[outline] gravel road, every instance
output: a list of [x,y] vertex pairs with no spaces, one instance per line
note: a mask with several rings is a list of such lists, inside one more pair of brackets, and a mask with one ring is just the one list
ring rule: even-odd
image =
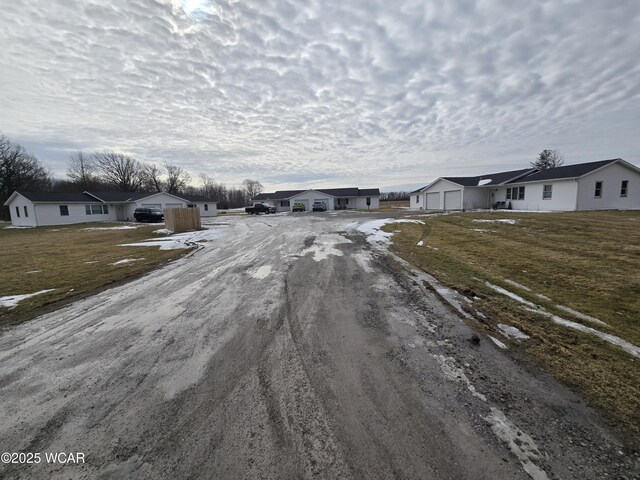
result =
[[470,340],[474,332],[423,283],[365,237],[357,228],[380,214],[337,213],[218,218],[210,226],[220,236],[193,254],[134,281],[103,292],[0,333],[0,450],[13,452],[83,452],[85,463],[0,464],[0,478],[261,478],[454,479],[637,478],[640,467],[638,453],[576,395],[547,376],[529,371],[481,334],[479,343]]

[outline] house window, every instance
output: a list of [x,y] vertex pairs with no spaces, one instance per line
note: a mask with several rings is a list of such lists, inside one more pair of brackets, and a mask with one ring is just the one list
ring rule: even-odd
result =
[[626,197],[627,196],[628,186],[628,180],[623,180],[621,183],[621,192],[620,196],[622,197]]
[[85,205],[85,213],[88,215],[97,215],[108,214],[108,209],[107,205],[97,204],[93,204],[91,205]]
[[288,200],[283,200],[280,203],[282,208],[283,207],[289,207],[290,205],[290,201]]
[[16,211],[16,214],[18,218],[20,217],[20,213],[19,206],[17,206],[15,207]]
[[28,211],[27,206],[22,207],[24,208],[24,211],[25,217],[28,217]]
[[187,208],[197,208],[197,205],[193,204],[189,204],[188,203]]
[[512,192],[511,188],[507,188],[506,193],[506,200],[511,200]]
[[208,204],[204,204],[204,211],[208,211]]
[[[518,195],[517,199],[520,200],[524,200],[525,198],[525,186],[521,186],[518,188],[516,188]],[[515,192],[514,194],[514,200],[515,198]]]
[[416,195],[416,203],[419,203],[419,195]]
[[597,181],[595,184],[595,198],[601,198],[602,196],[602,186],[603,182],[601,181]]
[[552,197],[552,185],[543,185],[543,199],[551,199]]
[[69,216],[69,210],[67,205],[60,205],[59,207],[61,217],[62,216]]

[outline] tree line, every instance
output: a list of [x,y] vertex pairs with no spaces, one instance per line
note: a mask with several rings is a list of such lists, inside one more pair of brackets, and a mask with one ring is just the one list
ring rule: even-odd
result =
[[[26,151],[24,147],[10,140],[7,136],[0,134],[0,206],[4,203],[14,191],[46,191],[69,192],[96,191],[165,192],[180,195],[200,195],[218,202],[218,208],[222,209],[243,207],[256,195],[264,189],[258,180],[245,179],[240,187],[228,187],[223,183],[217,182],[205,173],[199,174],[202,186],[191,185],[192,175],[181,167],[165,162],[160,165],[141,162],[129,155],[111,150],[91,153],[77,152],[70,156],[67,166],[66,178],[56,178],[50,170],[46,168],[40,160]],[[1,206],[0,218],[9,219],[8,207]]]

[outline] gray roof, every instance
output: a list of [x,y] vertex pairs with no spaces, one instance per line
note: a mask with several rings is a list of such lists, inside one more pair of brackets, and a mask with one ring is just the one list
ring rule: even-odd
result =
[[444,179],[466,187],[478,186],[482,180],[490,180],[492,181],[482,184],[485,186],[500,185],[522,177],[530,173],[538,171],[533,168],[523,169],[485,174],[479,176],[467,177],[441,177]]
[[618,161],[623,159],[618,158],[616,159],[612,159],[564,166],[542,170],[536,172],[518,180],[514,180],[507,183],[516,183],[549,180],[568,178],[575,178],[583,176],[611,163]]
[[296,190],[278,191],[270,193],[263,193],[259,194],[253,198],[254,201],[265,200],[279,200],[288,199],[295,196],[310,190],[314,190],[320,192],[336,197],[346,197],[369,196],[381,195],[378,188],[370,189],[360,189],[356,187],[348,187],[346,188],[312,188],[305,190]]
[[198,202],[203,203],[201,202],[208,203],[217,203],[216,201],[204,196],[200,195],[185,195],[181,194],[179,195],[175,195],[190,202],[194,202],[194,203]]
[[28,192],[16,191],[21,195],[33,202],[57,202],[80,203],[94,202],[98,201],[93,197],[85,193],[73,192]]
[[148,197],[155,194],[160,192],[145,193],[137,192],[85,192],[106,202],[124,202],[138,200],[142,198]]

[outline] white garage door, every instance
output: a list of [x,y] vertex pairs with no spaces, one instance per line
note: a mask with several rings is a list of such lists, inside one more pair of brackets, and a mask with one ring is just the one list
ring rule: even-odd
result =
[[456,190],[452,191],[448,191],[444,192],[444,210],[457,210],[461,209],[461,190]]
[[305,211],[309,211],[310,209],[309,200],[307,199],[302,199],[298,200],[292,200],[291,199],[290,204],[292,208],[294,204],[299,203],[303,204],[305,207]]
[[436,210],[440,209],[440,192],[435,192],[431,193],[427,193],[426,196],[426,209],[429,210]]
[[182,204],[178,203],[167,203],[166,205],[165,203],[165,208],[182,208],[183,206]]
[[161,208],[161,204],[142,204],[141,207],[146,208],[156,208],[160,209]]

